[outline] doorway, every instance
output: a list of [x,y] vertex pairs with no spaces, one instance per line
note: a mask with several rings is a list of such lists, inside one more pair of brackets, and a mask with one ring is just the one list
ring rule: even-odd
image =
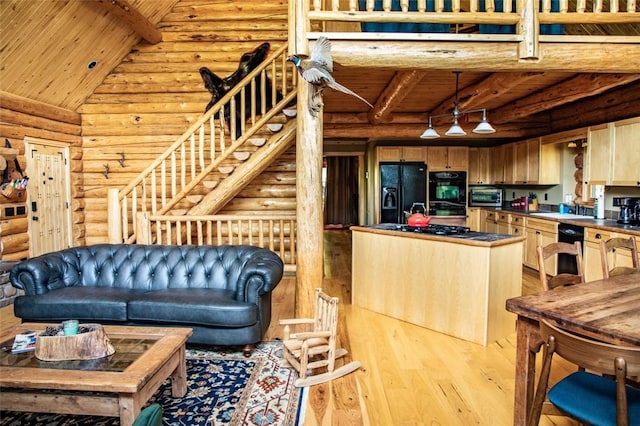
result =
[[324,221],[325,228],[343,228],[363,223],[364,200],[361,196],[364,192],[363,188],[364,182],[362,163],[364,159],[364,155],[342,155],[338,156],[325,156],[323,163],[323,199]]
[[69,146],[59,142],[26,137],[25,142],[25,154],[27,162],[27,173],[30,178],[28,188],[29,242],[29,251],[30,257],[71,247],[72,241],[71,231]]

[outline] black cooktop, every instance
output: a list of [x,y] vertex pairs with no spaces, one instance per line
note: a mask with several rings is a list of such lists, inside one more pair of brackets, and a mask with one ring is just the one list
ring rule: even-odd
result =
[[410,232],[427,234],[438,235],[454,235],[465,234],[470,232],[470,228],[462,226],[447,225],[437,224],[431,224],[424,227],[411,227],[407,225],[400,225],[398,230],[405,232]]

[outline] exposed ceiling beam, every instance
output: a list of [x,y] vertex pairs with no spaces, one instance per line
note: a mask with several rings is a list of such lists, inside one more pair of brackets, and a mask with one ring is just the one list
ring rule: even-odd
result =
[[146,41],[151,44],[156,44],[162,41],[162,33],[143,15],[139,11],[136,7],[132,5],[126,0],[93,0],[94,3],[105,9],[125,23]]
[[[460,110],[466,110],[470,109],[481,108],[486,101],[499,97],[508,92],[514,87],[543,74],[536,72],[522,72],[524,73],[508,74],[506,78],[504,73],[495,73],[491,74],[482,80],[476,83],[459,90],[458,99],[458,106]],[[431,111],[431,115],[449,114],[453,108],[455,99],[455,93]],[[434,124],[448,119],[446,117],[439,120],[433,120]],[[493,122],[493,113],[490,121]]]
[[498,124],[509,122],[519,118],[524,117],[585,98],[597,95],[616,87],[628,84],[640,79],[640,74],[581,74],[526,97],[504,105],[491,111],[491,123]]
[[[640,66],[637,44],[629,43],[540,43],[540,59],[533,61],[519,60],[517,53],[518,42],[509,43],[502,41],[473,43],[468,41],[444,42],[437,40],[403,41],[381,43],[377,40],[356,41],[332,39],[332,55],[334,63],[345,67],[374,68],[401,70],[419,69],[424,70],[449,70],[493,72],[529,72],[533,71],[590,72],[613,72],[636,73]],[[615,52],[615,58],[625,58],[625,61],[611,60],[611,52]]]
[[369,121],[373,124],[379,124],[395,109],[421,80],[426,73],[418,70],[400,71],[395,73],[392,79],[385,88],[378,98],[373,108],[369,113]]
[[605,92],[599,95],[588,98],[582,101],[564,105],[550,111],[552,127],[552,132],[555,132],[596,125],[619,120],[640,116],[640,81],[629,85]]
[[[418,140],[420,135],[426,128],[426,123],[408,122],[400,127],[395,120],[394,124],[388,123],[373,125],[360,119],[356,115],[352,115],[353,119],[349,124],[344,120],[338,123],[331,123],[325,113],[323,124],[323,133],[325,138],[353,138]],[[532,133],[539,134],[549,133],[548,119],[531,122],[515,122],[502,125],[497,133],[491,135],[491,139],[523,139],[529,137]],[[466,136],[459,138],[443,138],[443,140],[470,140],[479,139],[486,140],[488,136],[469,132]],[[449,126],[445,126],[436,129],[443,134]]]

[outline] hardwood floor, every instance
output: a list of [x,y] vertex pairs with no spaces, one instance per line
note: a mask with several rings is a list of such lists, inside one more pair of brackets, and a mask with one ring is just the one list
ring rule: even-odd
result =
[[[351,236],[349,231],[331,230],[325,232],[324,246],[325,258],[323,287],[326,293],[340,297],[340,328],[341,346],[350,350],[350,356],[363,364],[361,369],[344,377],[310,388],[304,425],[403,425],[511,425],[513,420],[513,402],[515,347],[515,334],[484,347],[362,309],[351,305]],[[277,324],[279,318],[293,318],[294,306],[295,276],[286,276],[273,293],[272,322],[264,340],[271,340],[281,337],[282,329]],[[525,269],[522,286],[524,295],[537,292],[539,285],[537,275]],[[0,310],[0,328],[5,329],[12,327],[18,322],[10,305]],[[543,416],[539,425],[569,426],[578,424],[563,417]],[[572,365],[560,362],[551,381],[575,369]]]
[[[325,232],[324,245],[325,257],[323,289],[329,294],[339,296],[341,303],[340,315],[342,346],[350,350],[352,359],[359,360],[363,366],[360,370],[331,382],[311,387],[305,425],[476,425],[511,425],[513,421],[513,401],[515,358],[515,317],[513,335],[484,347],[426,329],[351,305],[351,236],[349,231],[330,230]],[[294,308],[283,300],[293,300],[294,278],[287,278],[278,287],[274,296],[277,315],[290,315]],[[540,291],[537,272],[524,270],[522,286],[523,295]],[[555,416],[543,416],[539,425],[569,426],[578,424],[569,419]],[[575,369],[571,364],[559,362],[551,382]],[[269,331],[270,337],[279,337],[281,332],[274,319]]]

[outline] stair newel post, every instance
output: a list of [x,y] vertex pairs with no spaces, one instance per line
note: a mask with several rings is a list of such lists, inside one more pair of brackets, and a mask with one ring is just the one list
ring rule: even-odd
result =
[[110,243],[123,243],[122,228],[122,218],[119,200],[119,190],[116,188],[110,188],[108,191],[108,239]]
[[136,215],[136,243],[141,244],[151,244],[151,229],[150,220],[148,212],[138,212]]

